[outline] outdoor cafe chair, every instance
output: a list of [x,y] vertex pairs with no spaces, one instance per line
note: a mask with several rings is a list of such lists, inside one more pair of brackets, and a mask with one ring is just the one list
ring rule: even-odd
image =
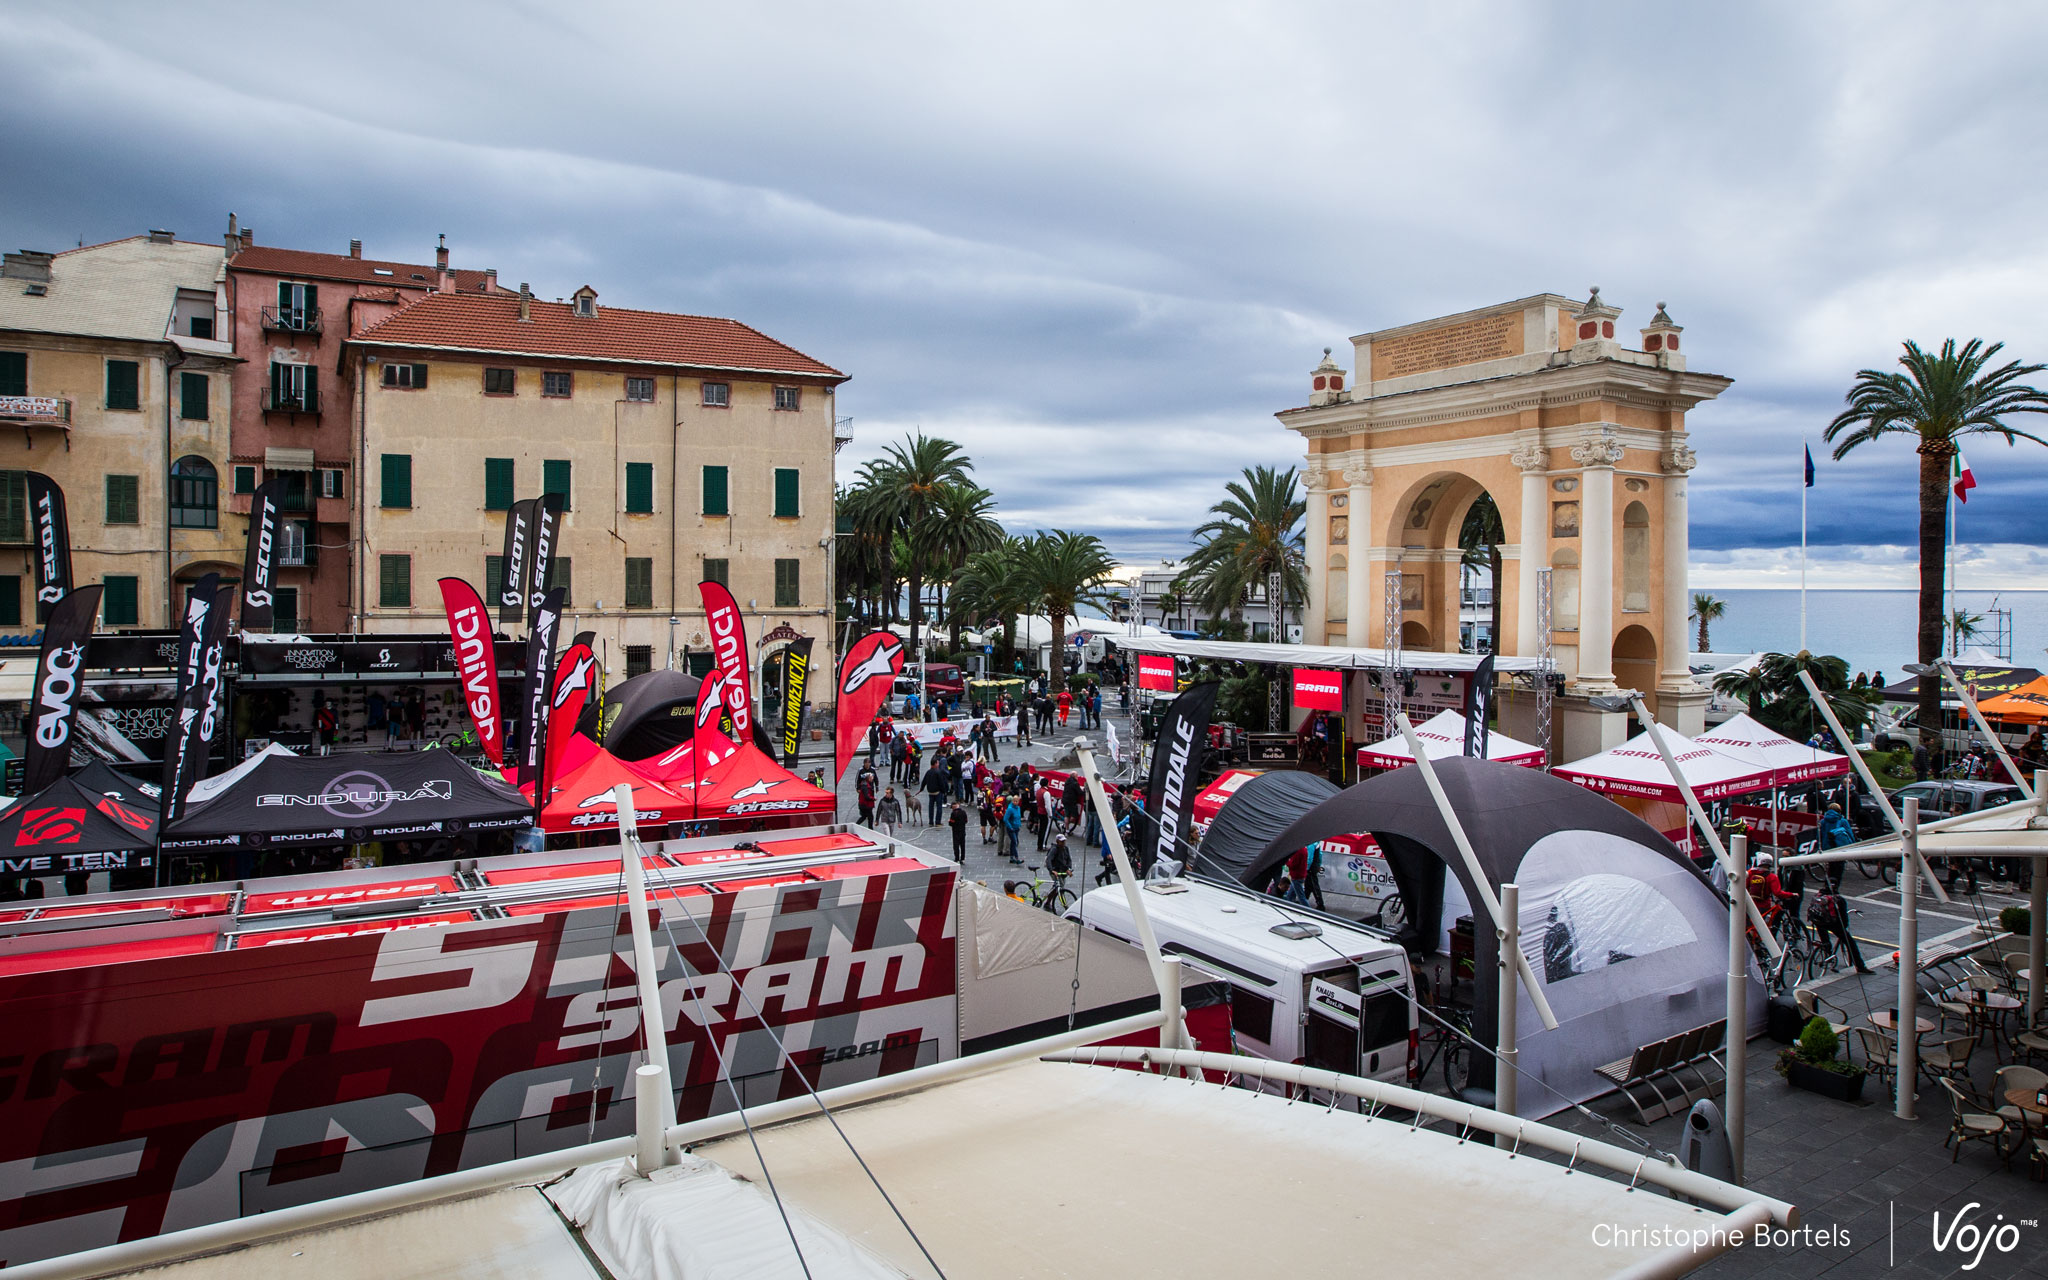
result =
[[1934,1044],[1922,1046],[1919,1051],[1920,1066],[1931,1077],[1942,1079],[1953,1079],[1967,1082],[1969,1078],[1969,1062],[1977,1043],[1975,1035],[1963,1035],[1949,1038]]
[[1815,1017],[1825,1017],[1831,1030],[1840,1038],[1848,1026],[1846,1011],[1839,1006],[1828,1001],[1813,990],[1805,987],[1794,988],[1795,1002],[1803,1023]]
[[1944,1143],[1945,1149],[1953,1141],[1952,1164],[1956,1161],[1964,1144],[1970,1141],[1988,1139],[2009,1170],[2011,1157],[2002,1140],[2008,1132],[2007,1121],[1973,1101],[1953,1080],[1942,1078],[1938,1083],[1950,1093],[1954,1110],[1951,1127]]
[[2048,1087],[2048,1072],[2024,1065],[2007,1065],[1996,1069],[1993,1076],[1992,1097],[1996,1112],[2018,1131],[2024,1133],[2037,1126],[2037,1122],[2023,1108],[2002,1101],[2011,1090],[2037,1091]]
[[1897,1070],[1897,1060],[1894,1043],[1890,1035],[1876,1028],[1857,1026],[1852,1028],[1856,1038],[1862,1047],[1866,1070],[1875,1075],[1883,1082],[1895,1081]]

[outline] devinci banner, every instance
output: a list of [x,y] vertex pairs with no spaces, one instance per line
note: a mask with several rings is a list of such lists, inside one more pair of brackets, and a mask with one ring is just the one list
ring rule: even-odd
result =
[[745,743],[754,740],[754,730],[750,672],[744,622],[734,597],[724,584],[708,580],[700,583],[700,594],[705,608],[716,670],[723,675],[723,692],[727,711],[733,724],[735,741]]
[[36,616],[39,623],[47,622],[53,609],[72,589],[72,580],[67,513],[64,492],[55,480],[39,472],[27,472],[26,483],[34,542],[32,555],[36,573]]
[[495,663],[495,647],[486,606],[473,588],[462,578],[448,577],[438,580],[449,624],[460,686],[478,741],[493,765],[502,767],[504,761],[503,710]]

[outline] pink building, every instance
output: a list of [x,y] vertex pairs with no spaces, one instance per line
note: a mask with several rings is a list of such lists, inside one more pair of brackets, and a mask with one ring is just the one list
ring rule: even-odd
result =
[[343,342],[429,292],[496,293],[496,271],[451,271],[444,237],[433,266],[365,259],[358,239],[345,255],[258,246],[231,214],[225,244],[228,255],[226,293],[233,352],[243,361],[233,374],[229,474],[222,477],[226,511],[247,515],[253,490],[272,473],[286,478],[285,521],[275,616],[277,631],[338,632],[349,628],[351,512],[357,460],[357,417],[352,385],[337,374]]

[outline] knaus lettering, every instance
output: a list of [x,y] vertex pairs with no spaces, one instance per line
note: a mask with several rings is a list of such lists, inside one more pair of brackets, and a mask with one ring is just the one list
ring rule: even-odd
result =
[[64,746],[70,735],[71,704],[78,688],[76,673],[82,660],[83,646],[73,644],[52,650],[45,663],[38,699],[39,711],[36,730],[38,744],[53,751]]

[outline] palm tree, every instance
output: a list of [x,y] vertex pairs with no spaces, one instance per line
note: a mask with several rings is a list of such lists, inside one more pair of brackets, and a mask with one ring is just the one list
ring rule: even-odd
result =
[[1099,585],[1117,568],[1098,537],[1065,531],[1051,531],[1034,535],[1024,542],[1021,558],[1022,584],[1036,604],[1048,614],[1051,628],[1051,650],[1049,678],[1057,688],[1065,679],[1065,621],[1080,603],[1100,599]]
[[1764,703],[1774,689],[1759,663],[1746,669],[1731,669],[1718,674],[1711,684],[1716,692],[1743,699],[1752,717],[1761,719]]
[[1945,618],[1945,627],[1948,635],[1947,652],[1951,658],[1956,657],[1963,645],[1979,638],[1983,629],[1984,615],[1972,613],[1960,608],[1948,613]]
[[904,565],[912,635],[922,641],[924,616],[923,583],[934,561],[925,537],[929,520],[941,500],[942,489],[950,485],[968,485],[973,464],[956,443],[919,433],[903,442],[888,446],[884,456],[862,466],[859,483],[874,490],[872,514],[908,536],[908,554]]
[[[1944,532],[1952,464],[1964,436],[1997,435],[2009,445],[2022,438],[2047,445],[2040,437],[2009,427],[2002,419],[2013,414],[2048,412],[2048,395],[2021,381],[2045,368],[2012,361],[1988,372],[1986,368],[2003,346],[1973,339],[1960,350],[1951,338],[1933,355],[1909,341],[1899,361],[1905,372],[1860,370],[1847,396],[1848,407],[1827,426],[1823,438],[1837,443],[1833,455],[1837,461],[1862,444],[1895,434],[1916,437],[1919,457],[1919,571],[1918,661],[1925,666],[1937,660],[1943,640]],[[1934,747],[1941,722],[1941,681],[1924,677],[1919,684],[1919,730],[1923,744]]]
[[[964,566],[970,556],[1000,546],[1005,533],[993,514],[994,494],[978,485],[953,483],[939,487],[926,525],[919,535],[930,558],[927,566],[943,590]],[[951,650],[959,650],[962,620],[957,611],[947,607],[945,614],[950,630]]]
[[1710,653],[1709,628],[1711,623],[1722,619],[1726,612],[1726,603],[1710,594],[1695,593],[1692,598],[1692,605],[1689,617],[1697,622],[1699,653]]
[[1848,733],[1855,734],[1870,716],[1870,705],[1850,694],[1850,675],[1845,658],[1802,651],[1797,654],[1765,653],[1756,670],[1771,693],[1758,718],[1767,726],[1802,741],[1826,725],[1813,709],[1810,696],[1797,674],[1802,670],[1810,674]]
[[996,669],[1005,673],[1013,669],[1017,615],[1028,611],[1035,603],[1022,565],[1024,542],[1008,537],[994,547],[971,555],[953,581],[948,603],[953,620],[972,619],[982,623],[997,621],[1004,632]]
[[1161,630],[1170,630],[1177,629],[1167,624],[1170,618],[1177,621],[1177,616],[1181,607],[1180,597],[1170,589],[1160,594],[1157,603],[1161,613]]
[[1498,508],[1489,494],[1483,492],[1469,508],[1461,525],[1460,542],[1462,564],[1485,569],[1490,575],[1491,588],[1490,649],[1499,651],[1502,604],[1502,560],[1499,547],[1505,540],[1504,527]]
[[1197,548],[1187,562],[1186,575],[1192,595],[1213,616],[1241,616],[1241,604],[1250,592],[1264,587],[1274,572],[1282,577],[1282,600],[1271,602],[1276,633],[1283,624],[1286,601],[1306,599],[1307,583],[1302,527],[1306,504],[1299,495],[1295,468],[1281,470],[1260,466],[1244,470],[1242,478],[1226,484],[1226,498],[1209,509],[1214,518],[1192,531]]
[[850,533],[835,539],[836,576],[839,589],[849,603],[851,616],[869,626],[884,619],[894,594],[893,526],[873,485],[860,483],[838,490],[836,512],[850,524]]

